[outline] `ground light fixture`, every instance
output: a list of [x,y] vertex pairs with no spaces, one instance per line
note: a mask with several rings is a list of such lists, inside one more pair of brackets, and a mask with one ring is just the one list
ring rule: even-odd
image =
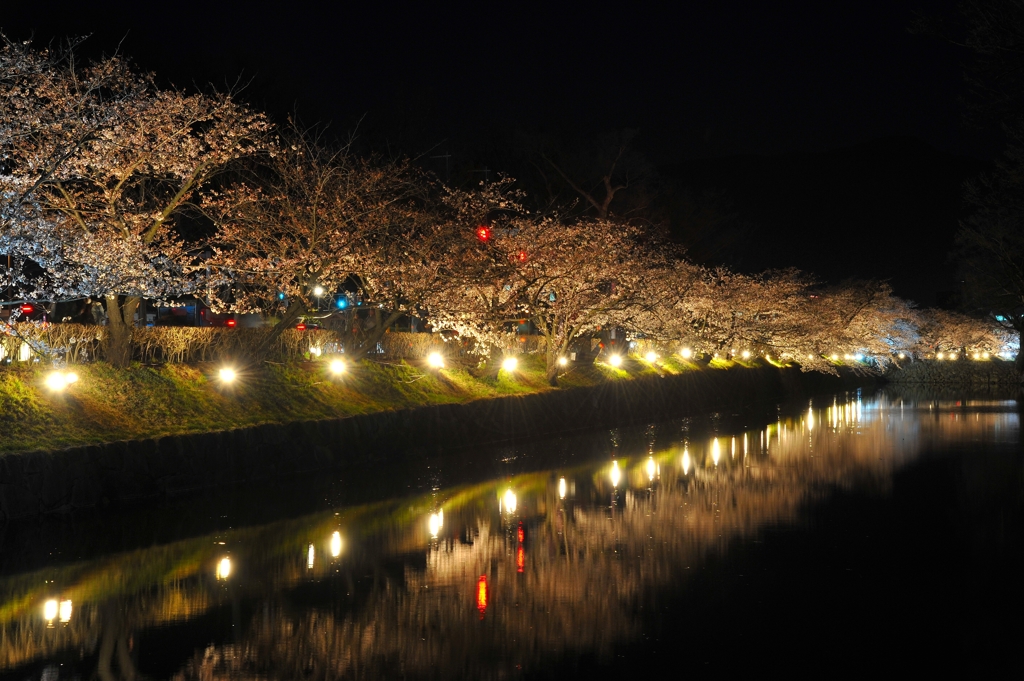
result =
[[427,362],[428,366],[432,368],[439,369],[444,367],[444,359],[441,354],[437,352],[434,352],[429,354],[427,358]]
[[658,356],[654,351],[648,351],[645,356],[646,362],[653,363],[657,360]]
[[744,350],[742,353],[742,358],[745,360],[750,358],[750,354],[751,354],[749,350]]
[[344,361],[340,359],[335,359],[330,362],[329,366],[330,372],[336,376],[343,375],[347,371],[346,365]]
[[228,367],[224,367],[219,370],[218,375],[221,382],[225,384],[231,384],[237,379],[237,375],[234,369]]
[[558,358],[558,364],[563,367],[567,366],[569,360],[565,357],[563,356]]
[[682,348],[680,352],[680,355],[685,359],[690,359],[692,356],[692,350],[689,348]]
[[609,357],[608,362],[612,367],[619,367],[622,363],[622,357],[617,354],[613,354]]
[[321,297],[324,293],[324,289],[320,286],[316,286],[313,290],[313,294],[317,297]]
[[54,371],[49,374],[45,380],[45,384],[51,391],[60,392],[64,390],[70,385],[78,381],[78,376],[74,372]]
[[510,357],[503,358],[502,365],[502,369],[507,372],[513,372],[517,369],[518,361],[516,357]]

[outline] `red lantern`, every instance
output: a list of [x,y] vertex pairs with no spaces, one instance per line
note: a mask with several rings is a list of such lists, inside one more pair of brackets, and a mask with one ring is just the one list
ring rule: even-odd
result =
[[297,324],[296,329],[302,331],[306,330],[307,327],[305,323],[301,323]]
[[234,319],[229,319],[225,322],[227,327],[235,327],[237,323],[238,322]]
[[22,304],[19,308],[22,314],[26,315],[31,314],[34,310],[34,306],[30,304]]
[[491,230],[489,227],[481,225],[476,230],[476,236],[478,240],[482,242],[486,242],[490,240],[491,236]]

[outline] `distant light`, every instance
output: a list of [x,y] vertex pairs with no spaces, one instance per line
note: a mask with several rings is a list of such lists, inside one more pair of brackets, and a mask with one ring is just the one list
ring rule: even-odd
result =
[[615,367],[619,367],[622,363],[622,359],[620,355],[616,354],[612,354],[609,358],[608,362],[611,366]]
[[744,350],[742,353],[742,358],[745,359],[749,359],[751,354],[748,350]]
[[343,297],[337,301],[337,306],[339,309],[343,309],[347,307],[347,299]]
[[649,457],[649,458],[646,464],[646,471],[648,475],[650,481],[653,481],[656,471],[656,464],[653,457]]
[[657,360],[658,356],[654,351],[648,351],[645,356],[646,362],[653,363]]
[[680,350],[680,355],[685,359],[690,359],[692,356],[692,350],[689,348],[682,348],[681,352]]
[[230,328],[236,327],[237,323],[237,322],[234,318],[230,318],[225,321],[225,325]]
[[505,358],[502,362],[502,369],[507,372],[513,372],[517,369],[518,361],[516,357],[509,356]]
[[482,242],[486,242],[490,240],[491,236],[491,229],[486,226],[479,226],[475,231],[477,239]]
[[515,513],[517,506],[517,499],[516,495],[511,488],[508,488],[505,493],[503,498],[504,510],[510,514]]
[[567,489],[567,484],[565,478],[561,477],[558,483],[558,494],[560,499],[564,499],[566,497]]
[[226,384],[232,383],[236,380],[237,376],[236,372],[231,368],[224,367],[219,370],[219,377],[220,381]]
[[621,472],[619,468],[616,459],[613,463],[612,469],[610,473],[610,477],[613,484],[613,487],[617,487],[621,479]]
[[431,537],[437,538],[442,525],[441,516],[435,512],[429,515],[428,526]]
[[939,360],[943,360],[944,358],[944,356],[942,352],[940,352],[936,354],[936,359]]
[[563,366],[567,366],[568,362],[567,358],[563,356],[564,357],[559,357],[558,362],[559,365],[565,367]]
[[59,602],[58,618],[61,623],[67,623],[70,621],[72,613],[72,600],[63,600]]
[[813,359],[813,354],[808,354],[807,357],[809,359]]
[[837,361],[838,359],[838,355],[836,354],[832,354],[830,357],[832,361]]
[[315,549],[313,544],[309,544],[307,551],[307,569],[312,569],[314,565],[315,555]]
[[34,310],[34,306],[30,304],[22,304],[19,308],[22,314],[26,315],[31,314]]
[[301,322],[297,324],[295,328],[300,331],[303,331],[307,329],[307,324]]
[[979,360],[980,358],[980,353],[975,352],[974,354],[973,352],[973,359],[975,360]]
[[854,359],[858,361],[862,361],[864,358],[865,357],[861,354],[856,354],[854,357]]
[[905,354],[901,352],[901,353],[898,354],[898,358],[900,359],[904,359],[905,358]]
[[990,353],[986,352],[984,352],[982,356],[984,360],[985,359],[986,360],[990,358]]
[[444,367],[444,360],[441,354],[437,352],[432,352],[434,353],[430,353],[427,359],[428,366],[432,368],[438,369]]
[[318,357],[322,355],[322,348],[319,346],[311,346],[309,350],[311,356],[315,356]]
[[280,300],[284,300],[285,298],[285,293],[282,292],[278,294],[278,299]]
[[342,539],[339,531],[335,531],[331,536],[330,545],[331,556],[337,558],[340,554],[342,550]]
[[850,354],[844,354],[844,360],[848,360],[852,359]]
[[319,297],[323,295],[324,294],[324,290],[321,286],[318,286],[314,287],[313,292],[314,296]]
[[225,580],[230,576],[232,569],[232,563],[229,557],[224,557],[219,562],[217,566],[216,575],[218,579]]
[[51,622],[57,618],[59,608],[57,600],[51,599],[44,602],[43,613],[43,617],[47,622]]
[[344,361],[340,359],[335,359],[331,361],[329,367],[331,372],[335,375],[343,375],[346,371],[346,365]]

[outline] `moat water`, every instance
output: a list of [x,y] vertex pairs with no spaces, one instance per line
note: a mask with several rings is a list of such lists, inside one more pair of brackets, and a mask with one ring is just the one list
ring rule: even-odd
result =
[[482,449],[411,452],[401,461],[248,488],[225,489],[152,508],[108,508],[80,516],[9,524],[0,535],[0,677],[16,679],[132,679],[557,678],[788,671],[819,675],[958,672],[1020,674],[1024,564],[1024,463],[1017,401],[1007,399],[865,391],[833,395],[741,413],[720,413],[649,425]]

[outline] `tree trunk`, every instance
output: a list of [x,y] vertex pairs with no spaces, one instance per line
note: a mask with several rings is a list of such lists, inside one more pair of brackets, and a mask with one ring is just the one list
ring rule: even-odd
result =
[[254,364],[258,364],[263,362],[273,344],[287,328],[292,328],[294,324],[301,316],[307,307],[304,301],[298,298],[293,298],[279,323],[272,327],[269,332],[253,352],[253,356],[248,359]]
[[553,387],[557,387],[558,381],[559,366],[558,361],[560,354],[559,349],[551,338],[545,338],[546,368],[546,377],[549,385]]
[[134,316],[140,301],[140,297],[126,296],[122,299],[115,294],[106,295],[106,311],[108,319],[108,324],[104,339],[105,343],[105,354],[108,362],[113,366],[123,368],[129,366],[132,360],[133,348],[132,337],[134,326]]
[[348,353],[351,362],[362,358],[368,353],[371,348],[375,348],[379,342],[387,332],[402,315],[398,312],[393,312],[385,319],[378,309],[374,311],[375,319],[375,325],[369,334],[364,337],[361,344]]

